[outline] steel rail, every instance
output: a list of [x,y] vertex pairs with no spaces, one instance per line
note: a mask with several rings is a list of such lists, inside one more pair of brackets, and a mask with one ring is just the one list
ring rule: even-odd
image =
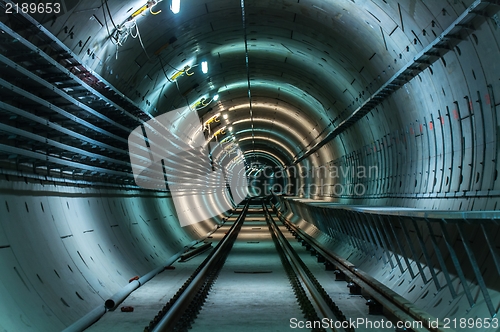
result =
[[206,282],[215,268],[217,268],[217,264],[221,262],[223,263],[237,236],[245,218],[248,208],[250,200],[247,200],[243,208],[241,213],[230,229],[224,237],[200,266],[199,270],[195,271],[195,276],[191,276],[178,293],[183,292],[170,304],[167,310],[159,311],[164,316],[156,322],[152,321],[149,326],[144,329],[144,331],[152,331],[156,332],[167,331],[171,331],[174,327],[183,317],[191,303],[201,288]]
[[[271,232],[275,234],[276,244],[280,247],[279,249],[284,253],[290,264],[296,276],[299,278],[300,282],[304,287],[317,313],[320,313],[319,322],[324,322],[324,318],[328,320],[328,326],[323,330],[338,331],[335,327],[336,326],[341,326],[342,321],[348,321],[340,309],[335,304],[317,281],[285,237],[284,235],[277,225],[267,207],[263,203],[263,207]],[[349,328],[347,324],[342,330],[353,332],[354,328]],[[341,323],[337,325],[336,322]]]
[[272,205],[281,222],[290,230],[311,246],[317,252],[333,265],[349,279],[357,285],[398,319],[405,322],[412,322],[417,321],[422,322],[422,328],[417,327],[411,328],[415,332],[431,331],[436,332],[454,332],[454,329],[444,329],[442,326],[434,327],[427,326],[430,321],[436,321],[436,318],[425,311],[418,308],[412,303],[370,276],[362,271],[357,269],[352,263],[324,249],[315,239],[298,227],[286,219],[281,212],[277,211],[275,206]]

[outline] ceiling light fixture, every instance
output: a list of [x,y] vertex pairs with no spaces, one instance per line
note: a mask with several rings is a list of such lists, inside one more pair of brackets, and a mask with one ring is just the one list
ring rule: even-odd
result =
[[201,63],[202,71],[205,74],[209,73],[208,72],[208,65],[207,61],[204,61]]
[[178,14],[180,11],[180,0],[172,0],[170,10],[171,8],[171,10],[174,14]]

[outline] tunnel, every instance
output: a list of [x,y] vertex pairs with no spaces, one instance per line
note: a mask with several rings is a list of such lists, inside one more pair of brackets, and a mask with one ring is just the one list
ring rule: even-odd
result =
[[[150,331],[156,314],[168,314],[169,300],[208,254],[223,247],[225,235],[239,234],[192,327],[201,331],[286,331],[310,328],[300,289],[299,283],[294,294],[279,260],[296,254],[271,254],[273,245],[288,239],[303,260],[311,263],[310,272],[320,281],[339,322],[359,318],[424,321],[424,327],[405,329],[416,331],[500,331],[497,315],[500,307],[500,181],[498,177],[500,151],[500,1],[494,0],[62,0],[53,2],[0,0],[0,331]],[[397,328],[363,327],[359,331],[405,331]],[[193,250],[201,251],[183,263],[177,260]]]

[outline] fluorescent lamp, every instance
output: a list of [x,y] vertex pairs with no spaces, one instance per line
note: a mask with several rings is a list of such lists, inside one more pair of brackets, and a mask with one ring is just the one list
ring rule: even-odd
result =
[[170,10],[171,8],[171,10],[174,14],[178,14],[180,11],[180,0],[172,0]]
[[231,126],[228,128],[231,133],[233,131],[233,127]]
[[224,114],[223,115],[223,119],[228,119],[228,114],[226,113]]
[[209,73],[208,72],[208,65],[207,61],[204,61],[201,63],[202,71],[205,74]]

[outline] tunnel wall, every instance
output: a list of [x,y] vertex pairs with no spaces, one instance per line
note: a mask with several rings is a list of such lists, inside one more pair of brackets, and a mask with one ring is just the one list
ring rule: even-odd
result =
[[176,219],[173,205],[167,194],[135,190],[101,189],[2,180],[0,184],[0,270],[0,331],[56,331],[62,329],[99,305],[104,305],[104,301],[127,284],[129,279],[135,276],[141,276],[166,262],[172,256],[194,240],[204,238],[221,220],[222,215],[209,221],[182,228]]
[[[325,165],[379,167],[378,176],[358,179],[354,176],[332,179],[326,191],[318,197],[346,203],[461,210],[496,209],[500,184],[497,178],[498,142],[498,102],[500,94],[498,54],[499,28],[494,20],[489,19],[444,57],[388,98],[350,129],[321,149],[315,166]],[[2,268],[0,272],[1,287],[2,307],[0,327],[23,326],[27,330],[43,330],[48,326],[62,327],[75,320],[127,283],[129,277],[145,273],[165,260],[192,239],[201,237],[214,226],[210,223],[183,230],[166,222],[173,213],[169,199],[162,195],[139,191],[107,190],[2,182],[0,249]],[[343,106],[324,105],[332,119],[343,120],[338,116],[344,105],[353,103],[347,114],[354,109],[455,19],[473,1],[373,1],[383,9],[373,14],[391,18],[380,23],[382,35],[366,41],[366,58],[353,54],[345,72],[354,73],[351,85],[346,87],[346,97],[337,104]],[[116,48],[112,43],[105,44],[106,30],[88,10],[79,10],[61,19],[42,22],[71,49],[79,53],[87,64],[147,110],[151,99],[147,94],[154,80],[143,79],[148,68],[155,74],[154,66],[146,65],[146,58],[137,42],[118,55],[121,62],[115,62]],[[326,241],[336,250],[346,247],[341,255],[354,257],[361,262],[367,259],[363,267],[377,275],[389,275],[389,268],[369,260],[366,254],[341,242],[335,242],[322,232],[327,222],[308,218],[311,234]],[[333,195],[333,185],[337,183],[342,185],[362,183],[366,190],[364,195]],[[425,297],[422,302],[441,313],[450,311],[444,299],[437,308],[432,307],[440,299]],[[408,283],[432,290],[432,284],[420,285],[418,278]],[[66,22],[89,22],[65,29]],[[153,25],[142,34],[152,36],[157,27]],[[403,293],[411,288],[404,282],[398,289]],[[410,294],[418,300],[424,295],[416,290]],[[68,1],[70,10],[83,1]],[[441,5],[452,10],[442,15]],[[354,26],[345,30],[345,34],[361,27]],[[360,40],[365,36],[362,32],[352,40]],[[414,31],[421,42],[414,44]],[[100,38],[86,39],[100,32]],[[423,28],[428,32],[424,39]],[[127,68],[126,73],[117,68]]]
[[[498,22],[490,18],[480,25],[464,40],[425,70],[387,98],[353,126],[319,151],[320,156],[331,151],[337,151],[336,158],[324,161],[319,158],[311,157],[316,166],[348,168],[378,166],[378,175],[370,177],[357,177],[355,172],[331,180],[330,185],[340,184],[344,188],[350,185],[362,184],[365,190],[364,195],[355,195],[347,191],[342,192],[340,187],[327,186],[318,197],[333,198],[344,203],[401,206],[436,209],[469,210],[492,210],[497,208],[500,186],[498,175],[498,158],[500,87],[500,65],[497,59],[500,38]],[[373,88],[367,87],[370,93],[374,92],[376,86],[387,81],[396,69],[403,64],[410,63],[414,54],[425,46],[441,32],[437,26],[447,26],[453,18],[447,13],[422,20],[406,27],[403,33],[399,27],[392,37],[387,36],[389,56],[385,57],[386,67],[374,81]],[[417,44],[412,43],[414,30],[419,37]],[[430,21],[439,22],[433,27]],[[402,9],[407,9],[405,4],[401,3]],[[426,29],[425,38],[421,32]],[[409,51],[404,50],[409,44]]]
[[[437,318],[492,318],[468,257],[454,223],[450,223],[445,225],[466,281],[466,285],[462,285],[452,261],[452,257],[445,243],[442,231],[436,223],[430,224],[436,241],[435,247],[428,227],[425,222],[419,221],[413,222],[409,219],[402,219],[408,230],[410,243],[406,238],[398,221],[393,218],[381,218],[379,222],[372,222],[381,239],[385,238],[393,243],[386,242],[386,248],[369,241],[361,235],[354,237],[347,230],[367,234],[362,229],[368,225],[367,218],[360,213],[349,214],[342,210],[342,205],[338,205],[339,209],[322,208],[321,201],[279,197],[279,206],[285,217],[310,235],[336,255],[351,262],[355,266],[419,307]],[[465,226],[464,231],[469,238],[469,243],[476,258],[495,311],[500,310],[500,272],[495,267],[495,263],[478,223]],[[485,227],[494,248],[500,247],[500,235],[497,227],[491,225]],[[469,304],[464,288],[469,289],[475,305]],[[452,295],[444,273],[449,273],[451,284],[456,296]],[[426,253],[419,242],[417,233],[420,233]],[[417,260],[411,254],[410,245],[415,249]],[[434,282],[431,269],[435,272],[438,285]],[[417,266],[417,261],[421,266],[425,280]],[[344,233],[339,233],[338,229],[343,229]],[[408,270],[408,264],[414,274]],[[477,332],[483,330],[476,327]],[[396,243],[402,243],[401,248]],[[441,264],[439,254],[443,259]]]

